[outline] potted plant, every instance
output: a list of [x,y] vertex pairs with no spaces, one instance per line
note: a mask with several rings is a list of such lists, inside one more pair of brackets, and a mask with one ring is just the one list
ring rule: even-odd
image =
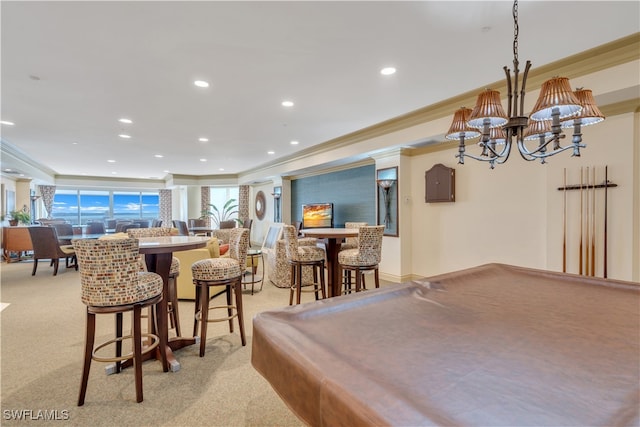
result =
[[201,219],[211,218],[212,221],[216,228],[219,228],[221,220],[222,221],[232,220],[231,216],[238,213],[238,204],[236,203],[236,199],[229,199],[224,205],[221,210],[213,204],[209,204],[209,209],[202,210],[201,215]]
[[19,224],[25,224],[25,225],[30,223],[30,216],[28,212],[23,210],[14,210],[9,213],[9,223],[11,226],[15,226]]

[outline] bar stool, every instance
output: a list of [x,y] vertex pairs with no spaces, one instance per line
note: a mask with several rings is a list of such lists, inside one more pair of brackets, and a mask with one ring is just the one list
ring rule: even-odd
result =
[[[167,303],[168,313],[170,324],[170,329],[175,329],[176,335],[181,337],[181,332],[179,320],[179,308],[176,285],[178,277],[180,273],[180,260],[176,257],[172,257],[172,261],[168,278],[168,285],[169,295],[165,296],[168,300]],[[171,236],[171,228],[163,227],[149,227],[147,228],[132,228],[127,230],[127,234],[132,238]],[[143,271],[147,271],[146,262],[143,255],[141,255],[141,267]]]
[[[198,328],[200,322],[200,347],[199,356],[203,357],[205,353],[207,326],[209,322],[229,321],[229,330],[233,334],[233,317],[238,319],[240,333],[242,345],[246,346],[242,300],[242,278],[246,265],[246,261],[249,244],[249,229],[237,228],[230,231],[229,257],[219,258],[210,258],[198,261],[192,264],[192,274],[195,287],[196,285],[194,323],[193,335],[196,336]],[[226,305],[210,306],[210,290],[211,286],[225,286],[224,294],[226,294]],[[227,309],[227,317],[209,318],[209,310]],[[235,306],[231,301],[231,291],[235,296]]]
[[[122,361],[133,359],[135,373],[136,397],[137,402],[143,402],[142,382],[142,356],[155,349],[159,344],[163,365],[166,365],[166,346],[157,335],[141,332],[141,312],[143,308],[156,306],[162,299],[163,280],[158,274],[140,271],[138,243],[137,239],[117,239],[111,240],[79,239],[72,242],[78,259],[81,280],[81,300],[86,305],[87,317],[84,362],[78,406],[84,405],[90,368],[92,360],[103,362],[115,362],[115,373],[120,373]],[[115,338],[107,341],[94,348],[95,334],[96,314],[115,314],[116,318]],[[124,312],[132,312],[132,334],[123,337],[123,316]],[[98,356],[100,350],[115,343],[115,357]],[[122,343],[126,340],[132,340],[132,351],[122,356]],[[142,342],[143,338],[149,343],[142,351]]]
[[[384,225],[378,225],[376,226],[365,226],[359,227],[358,244],[358,249],[349,249],[343,250],[338,253],[339,277],[343,277],[343,270],[349,272],[349,279],[351,270],[355,273],[356,286],[355,291],[360,292],[363,272],[373,270],[374,274],[375,287],[379,289],[379,274],[378,267],[381,257],[381,251]],[[350,292],[350,279],[348,282]]]
[[[318,291],[322,293],[322,299],[326,298],[324,274],[325,256],[325,251],[317,246],[300,246],[298,243],[297,232],[295,227],[291,225],[284,225],[283,230],[287,260],[291,267],[291,271],[290,294],[289,305],[293,305],[293,301],[294,293],[296,293],[296,303],[300,305],[302,292],[314,292],[316,301],[319,299]],[[313,270],[313,284],[303,284],[302,268],[309,265]],[[303,288],[313,285],[313,289],[308,290]],[[318,273],[320,277],[320,282],[318,282]]]

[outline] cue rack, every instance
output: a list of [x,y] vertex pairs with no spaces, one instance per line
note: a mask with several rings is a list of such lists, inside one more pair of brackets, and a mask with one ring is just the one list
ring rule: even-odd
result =
[[[569,262],[568,254],[574,262],[577,256],[577,274],[588,276],[596,276],[596,264],[602,264],[602,277],[607,278],[607,268],[608,238],[607,234],[608,212],[608,188],[618,187],[608,179],[608,165],[600,170],[593,166],[591,167],[580,167],[578,179],[572,178],[579,183],[567,185],[568,178],[567,169],[563,170],[563,186],[557,189],[563,192],[563,228],[562,271],[567,272]],[[603,194],[595,190],[604,189]],[[571,198],[570,203],[567,198]]]

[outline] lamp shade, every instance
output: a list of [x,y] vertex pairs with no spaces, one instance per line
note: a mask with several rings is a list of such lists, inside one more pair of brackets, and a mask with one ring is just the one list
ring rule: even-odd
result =
[[[489,143],[494,143],[497,145],[504,145],[506,141],[506,136],[503,129],[501,127],[497,127],[495,128],[491,128],[490,130],[489,139]],[[482,142],[479,142],[478,145],[482,145]]]
[[489,128],[499,127],[507,123],[507,117],[502,106],[500,98],[500,92],[492,89],[487,89],[480,93],[475,106],[471,113],[467,124],[471,127],[481,129],[484,125],[487,119],[489,123]]
[[566,128],[573,127],[576,119],[580,119],[582,126],[592,125],[603,121],[605,117],[598,108],[593,97],[592,91],[588,89],[579,89],[574,92],[574,94],[582,106],[582,110],[575,116],[563,121],[561,124],[562,128]]
[[542,136],[548,137],[552,135],[551,126],[551,121],[547,120],[539,121],[531,120],[528,125],[524,132],[524,140],[535,140]]
[[454,140],[458,140],[462,135],[467,139],[478,137],[480,134],[477,130],[470,127],[467,124],[468,119],[471,112],[471,109],[464,107],[462,107],[454,113],[454,117],[451,125],[448,132],[445,136],[446,139]]
[[571,89],[568,78],[564,77],[555,77],[543,83],[538,99],[533,109],[530,118],[537,121],[544,120],[551,120],[553,109],[558,109],[560,119],[568,118],[578,113],[582,107],[579,101]]

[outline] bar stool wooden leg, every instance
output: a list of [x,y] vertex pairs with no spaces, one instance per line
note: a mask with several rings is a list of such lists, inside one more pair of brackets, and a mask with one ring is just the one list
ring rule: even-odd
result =
[[90,370],[92,359],[92,355],[95,338],[95,314],[87,312],[86,325],[85,350],[83,368],[80,391],[78,401],[78,406],[82,406],[84,404]]
[[209,286],[203,285],[201,286],[200,305],[200,340],[201,338],[199,356],[203,357],[205,353],[206,341],[206,337],[208,321],[209,301]]
[[[141,315],[141,305],[136,305],[133,310],[133,338],[134,356],[133,354],[134,361],[135,379],[136,395],[136,399],[138,403],[143,401],[142,369],[142,348]],[[119,312],[118,315],[122,315]]]
[[234,288],[235,298],[236,310],[241,338],[241,342],[244,347],[246,343],[244,324],[243,308],[242,293],[242,280],[240,277],[236,283],[235,282]]

